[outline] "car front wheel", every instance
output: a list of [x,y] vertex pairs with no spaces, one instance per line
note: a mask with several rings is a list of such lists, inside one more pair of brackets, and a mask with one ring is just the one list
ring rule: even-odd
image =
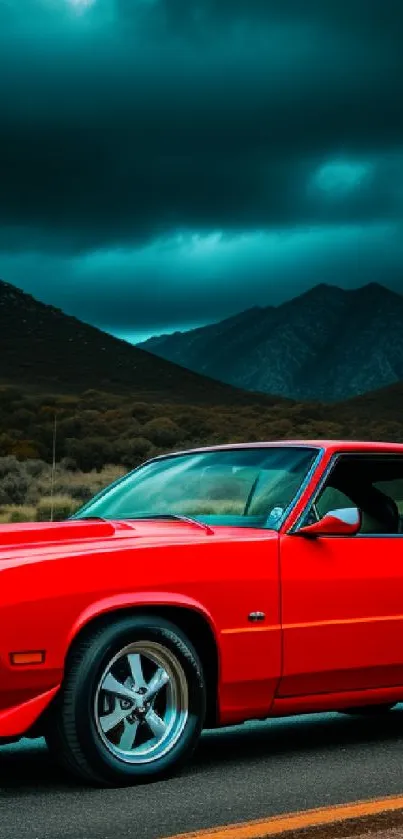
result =
[[203,726],[206,699],[203,673],[200,661],[191,643],[177,627],[165,620],[151,616],[124,617],[97,630],[77,643],[70,656],[62,689],[47,725],[46,739],[52,752],[65,767],[85,781],[106,785],[119,785],[163,777],[178,768],[189,758],[197,744]]

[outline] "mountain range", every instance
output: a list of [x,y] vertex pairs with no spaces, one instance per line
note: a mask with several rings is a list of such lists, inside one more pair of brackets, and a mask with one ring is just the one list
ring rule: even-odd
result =
[[[284,359],[276,355],[278,367],[272,371],[275,389],[282,391],[280,373],[289,365],[295,379],[285,380],[290,390],[293,381],[298,383],[295,354],[298,348],[293,338],[299,322],[302,356],[309,338],[312,358],[303,365],[305,393],[314,394],[315,399],[297,400],[239,389],[187,369],[116,338],[39,301],[15,287],[0,281],[0,459],[11,455],[20,460],[40,458],[50,464],[53,457],[54,421],[57,414],[57,458],[86,471],[113,464],[132,468],[154,453],[226,442],[255,442],[260,440],[337,438],[403,441],[403,381],[334,403],[316,400],[315,384],[329,395],[334,378],[340,387],[340,371],[325,366],[344,354],[350,375],[366,372],[362,386],[376,384],[385,368],[387,375],[397,375],[402,338],[398,317],[401,298],[372,286],[353,296],[357,306],[372,300],[373,309],[367,307],[368,331],[376,324],[382,334],[365,332],[364,310],[351,313],[351,301],[344,305],[345,324],[340,314],[341,303],[352,299],[337,289],[318,288],[298,300],[300,321],[295,313],[295,301],[287,308],[294,313],[290,328],[289,355]],[[207,369],[213,371],[213,354],[222,346],[223,362],[244,347],[245,356],[253,353],[253,338],[267,311],[255,308],[212,328],[190,332],[214,337]],[[334,327],[325,358],[321,359],[322,322],[314,320],[335,300],[330,312],[339,328]],[[380,365],[372,367],[371,340],[376,346]],[[7,503],[19,503],[18,484],[11,483],[16,492]],[[356,325],[356,332],[346,318],[347,312]],[[307,332],[308,310],[311,314],[311,330]],[[249,332],[239,328],[249,322]]]
[[242,389],[280,395],[297,400],[336,402],[403,381],[403,297],[377,283],[372,283],[355,290],[344,290],[335,286],[322,284],[279,306],[255,307],[217,323],[188,331],[153,337],[137,345],[160,357],[202,374]]
[[130,393],[138,399],[154,402],[176,402],[212,405],[248,404],[252,401],[267,404],[281,401],[260,395],[255,396],[183,368],[112,336],[71,316],[52,306],[42,303],[13,285],[0,280],[0,384],[13,385],[29,390],[46,393],[80,392],[91,389],[116,393]]
[[[322,284],[278,307],[255,307],[212,325],[188,331],[154,337],[135,347],[36,299],[12,285],[0,280],[0,384],[10,384],[49,393],[77,392],[89,389],[130,394],[150,402],[170,402],[213,405],[260,404],[291,404],[289,400],[316,402],[343,402],[354,397],[358,413],[375,412],[378,405],[395,404],[403,383],[403,297],[375,283],[350,291]],[[395,406],[389,411],[395,416]]]

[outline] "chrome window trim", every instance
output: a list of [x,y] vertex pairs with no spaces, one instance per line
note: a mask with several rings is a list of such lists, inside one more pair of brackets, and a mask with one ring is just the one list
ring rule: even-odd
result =
[[[304,509],[292,527],[286,532],[289,536],[297,532],[303,526],[312,506],[316,501],[319,494],[338,461],[343,457],[352,457],[369,458],[378,457],[389,459],[394,458],[403,459],[403,453],[397,452],[386,452],[378,451],[373,454],[362,451],[347,451],[343,450],[338,452],[333,455],[321,478],[310,496]],[[362,534],[358,533],[353,538],[401,538],[403,534],[390,534],[386,533]],[[341,534],[339,535],[325,538],[346,538],[351,539],[352,537]]]
[[[309,448],[313,450],[317,449],[317,455],[312,464],[299,489],[279,520],[276,532],[280,532],[282,528],[286,523],[287,520],[292,513],[313,477],[317,469],[325,454],[325,447],[311,446],[307,444],[304,448]],[[267,529],[267,522],[264,528]],[[269,519],[270,515],[269,513],[268,520]]]

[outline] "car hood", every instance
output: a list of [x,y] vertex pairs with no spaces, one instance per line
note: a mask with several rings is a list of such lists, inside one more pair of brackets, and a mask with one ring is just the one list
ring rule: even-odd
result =
[[25,545],[43,543],[51,543],[63,541],[81,541],[81,539],[95,539],[111,537],[115,535],[115,527],[113,522],[97,520],[80,521],[49,522],[33,522],[13,524],[5,524],[0,526],[0,548],[16,545]]
[[[0,525],[0,556],[16,549],[24,548],[24,552],[30,548],[49,545],[67,546],[79,543],[81,548],[87,546],[91,551],[91,544],[119,540],[139,540],[143,543],[169,543],[186,540],[197,541],[214,538],[221,539],[234,538],[238,533],[240,538],[254,535],[262,537],[262,530],[230,526],[204,527],[192,522],[176,520],[158,520],[148,519],[121,521],[112,521],[99,519],[77,520],[58,522],[35,522]],[[264,531],[265,539],[271,531]]]

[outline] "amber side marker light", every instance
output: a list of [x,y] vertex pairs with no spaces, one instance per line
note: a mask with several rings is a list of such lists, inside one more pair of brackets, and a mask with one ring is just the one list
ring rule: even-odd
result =
[[17,666],[25,665],[40,664],[44,663],[45,659],[45,651],[24,651],[20,652],[10,652],[10,658],[11,664]]

